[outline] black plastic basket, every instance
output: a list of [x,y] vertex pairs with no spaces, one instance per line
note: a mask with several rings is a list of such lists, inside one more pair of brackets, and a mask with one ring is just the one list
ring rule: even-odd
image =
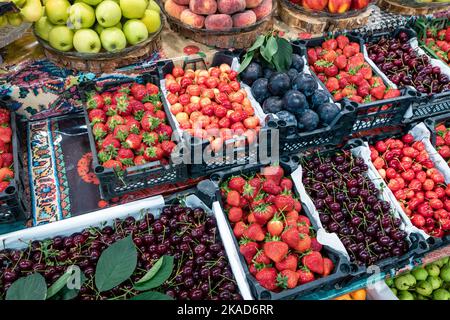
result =
[[[415,93],[408,90],[403,90],[401,96],[395,98],[370,102],[368,103],[357,103],[352,101],[351,103],[356,109],[355,119],[349,133],[351,135],[355,135],[362,132],[367,133],[365,132],[380,128],[399,125],[402,121],[407,110],[416,97]],[[305,55],[307,48],[321,46],[324,41],[327,39],[324,36],[305,40],[297,40],[292,43],[300,48]],[[361,52],[363,52],[364,41],[359,36],[353,33],[347,33],[346,36],[353,42],[359,43]],[[315,73],[311,71],[311,72],[321,87],[328,92],[328,90],[323,82],[319,79]],[[379,76],[376,70],[372,69],[373,73]],[[345,102],[346,99],[340,100]],[[338,32],[334,35],[337,36]],[[386,108],[382,107],[390,106]]]
[[[444,91],[440,93],[429,95],[417,92],[415,88],[407,86],[416,92],[416,96],[412,99],[411,108],[412,113],[409,112],[405,114],[405,121],[412,122],[421,121],[429,117],[445,113],[450,112],[450,91]],[[371,33],[363,35],[365,42],[373,43],[377,41],[382,37],[396,37],[400,32],[404,32],[408,35],[409,39],[417,37],[417,33],[412,29],[408,28],[399,28],[390,32],[382,32],[371,34]],[[429,58],[434,58],[431,54]]]
[[[228,169],[233,167],[252,163],[255,164],[270,157],[271,144],[267,142],[272,140],[271,131],[264,127],[260,131],[257,140],[261,142],[250,146],[246,143],[246,138],[244,137],[228,140],[224,142],[222,150],[224,152],[214,153],[210,152],[210,144],[209,140],[193,137],[187,134],[183,134],[183,144],[187,149],[183,151],[186,159],[186,154],[190,163],[188,166],[188,173],[190,177],[196,177],[207,176],[215,172]],[[231,66],[234,57],[238,57],[243,52],[239,50],[234,52],[230,51],[220,51],[215,54],[210,67],[218,66],[223,63],[225,63]],[[194,70],[201,69],[207,69],[207,65],[203,58],[199,57],[186,57],[181,60],[183,69],[190,68]],[[158,63],[158,71],[160,79],[164,79],[165,75],[169,74],[175,66],[175,62],[171,60],[165,60]],[[196,156],[201,155],[211,155],[207,157],[202,156],[201,161],[197,161]],[[162,98],[165,104],[169,104],[168,103],[164,94]],[[175,121],[173,115],[169,112],[168,117]],[[235,146],[235,142],[241,142],[241,146]]]
[[450,111],[449,113],[429,118],[424,121],[425,124],[430,132],[431,136],[430,135],[430,140],[433,146],[436,147],[436,136],[437,138],[435,127],[443,123],[447,128],[450,128]]
[[[183,162],[175,164],[172,159],[168,165],[163,165],[158,161],[152,162],[137,166],[129,167],[119,174],[112,168],[105,168],[99,162],[96,144],[86,108],[83,108],[91,148],[93,157],[93,166],[94,172],[99,180],[100,192],[103,198],[107,200],[127,193],[161,185],[184,181],[187,177],[187,171],[186,166]],[[94,81],[84,82],[82,85],[83,97],[83,101],[86,102],[86,95],[88,91],[96,91],[100,93],[113,90],[122,85],[136,82],[143,83],[151,83],[155,84],[159,87],[159,80],[157,76],[152,74],[147,73],[133,79],[128,78],[120,80],[114,80],[110,83],[105,83],[99,91]],[[163,101],[164,110],[167,115],[171,112]],[[170,117],[168,116],[170,126],[174,129],[175,126]]]
[[[349,281],[353,276],[360,273],[360,269],[354,264],[350,263],[346,257],[337,251],[324,244],[322,250],[328,258],[332,260],[334,264],[334,272],[326,277],[317,279],[313,281],[294,288],[277,293],[271,291],[261,286],[256,279],[250,272],[243,256],[239,253],[239,257],[252,293],[255,298],[259,300],[290,300],[297,299],[303,296],[319,290],[331,290],[337,285],[343,285]],[[257,172],[262,168],[269,164],[259,164],[255,166],[246,166],[236,167],[228,171],[218,172],[211,176],[211,180],[216,187],[216,198],[219,203],[223,209],[223,203],[219,187],[221,182],[233,175],[242,174],[249,174]],[[280,164],[287,175],[291,172],[298,166],[299,159],[297,156],[289,157],[285,156],[280,159]],[[313,227],[317,232],[318,228],[311,216],[309,211],[303,206],[305,214],[310,218]],[[239,252],[239,244],[233,234],[233,240],[237,250]],[[233,233],[232,227],[226,217],[229,232]]]
[[17,116],[14,112],[11,112],[10,122],[12,133],[12,146],[13,162],[14,178],[10,181],[10,185],[0,194],[0,224],[8,224],[27,220],[29,217],[28,203],[25,197],[25,184],[24,180],[22,152],[20,135]]

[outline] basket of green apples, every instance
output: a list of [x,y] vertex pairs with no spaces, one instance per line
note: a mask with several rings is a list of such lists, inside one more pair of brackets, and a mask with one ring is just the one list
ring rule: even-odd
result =
[[159,5],[153,0],[46,0],[44,7],[44,15],[34,23],[34,32],[46,55],[51,61],[60,66],[79,71],[89,71],[97,73],[110,72],[117,68],[135,63],[148,57],[160,48],[160,35],[164,22]]

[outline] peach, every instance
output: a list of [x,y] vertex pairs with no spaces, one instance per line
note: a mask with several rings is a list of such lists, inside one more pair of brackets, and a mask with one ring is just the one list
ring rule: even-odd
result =
[[186,9],[187,9],[187,6],[183,6],[176,3],[172,0],[167,0],[165,3],[164,7],[167,12],[169,15],[178,19],[180,19],[180,16],[182,12]]
[[246,9],[247,7],[249,9],[254,8],[258,6],[262,3],[263,0],[246,0]]
[[200,29],[203,28],[205,19],[203,16],[195,14],[191,10],[187,9],[181,13],[180,18],[181,21],[191,26],[191,27]]
[[246,7],[246,3],[245,0],[218,0],[218,11],[221,13],[230,15],[239,12],[244,11]]
[[232,17],[226,14],[214,14],[207,17],[206,16],[205,23],[205,28],[209,30],[230,30],[233,25]]
[[261,4],[258,6],[252,9],[256,15],[258,21],[270,14],[272,10],[272,0],[263,0]]
[[172,1],[179,5],[188,6],[190,2],[190,0],[174,0]]
[[189,8],[193,13],[203,15],[209,15],[214,14],[217,10],[217,4],[216,0],[190,0]]
[[235,14],[232,17],[233,23],[233,27],[237,27],[241,28],[244,27],[249,26],[255,23],[257,19],[255,13],[251,10],[247,10],[243,12]]

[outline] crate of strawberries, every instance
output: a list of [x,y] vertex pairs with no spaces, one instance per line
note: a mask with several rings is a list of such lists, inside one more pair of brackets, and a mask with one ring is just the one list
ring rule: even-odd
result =
[[[159,196],[144,199],[123,205],[33,228],[0,236],[0,300],[145,300],[234,300],[251,299],[248,288],[241,279],[234,276],[232,269],[239,261],[226,251],[223,244],[220,230],[209,204],[203,203],[197,188],[166,198]],[[69,283],[68,278],[80,275],[79,279],[73,278],[79,286],[71,287],[64,285]],[[26,289],[32,286],[34,290],[22,290],[24,285]]]
[[450,114],[443,114],[443,115],[432,117],[425,120],[424,122],[431,134],[430,140],[432,144],[441,156],[447,163],[450,167]]
[[260,165],[256,167],[246,166],[235,168],[229,171],[217,173],[211,176],[211,180],[217,185],[217,205],[212,205],[217,215],[225,216],[237,250],[239,254],[240,260],[255,299],[297,299],[315,290],[326,290],[343,281],[351,274],[358,270],[327,240],[318,240],[318,229],[298,195],[296,188],[289,174],[299,161],[298,157],[282,159],[279,165]]
[[24,195],[25,186],[22,173],[23,164],[21,158],[22,154],[20,150],[20,141],[18,137],[18,131],[16,119],[16,114],[5,107],[0,107],[0,224],[12,223],[26,220],[28,216],[27,211],[27,207]]
[[341,101],[347,99],[355,103],[356,111],[356,119],[351,130],[352,134],[397,125],[402,122],[404,115],[416,94],[410,90],[399,90],[394,86],[387,84],[365,59],[363,51],[364,47],[362,39],[355,35],[350,34],[346,35],[340,34],[330,38],[321,37],[293,42],[303,48],[311,70],[318,79],[321,86],[333,95],[334,101]]
[[177,182],[186,179],[186,167],[176,156],[177,137],[173,135],[174,124],[167,115],[169,111],[167,107],[161,100],[161,95],[157,77],[151,74],[144,74],[136,77],[126,76],[115,78],[107,78],[102,81],[91,81],[83,83],[85,107],[84,111],[93,158],[93,169],[99,180],[101,193],[104,198],[108,199],[130,192],[158,185]]
[[[185,160],[189,162],[189,176],[204,176],[219,170],[250,163],[257,163],[260,155],[258,142],[263,141],[260,137],[268,137],[267,131],[264,127],[264,113],[252,103],[238,79],[238,73],[232,68],[233,56],[218,52],[213,58],[211,66],[208,70],[205,61],[199,57],[191,57],[159,62],[159,71],[163,98],[169,106],[169,116],[175,124],[177,133],[183,137],[184,155]],[[269,156],[270,149],[266,147],[264,155]]]
[[369,140],[369,146],[371,154],[371,160],[381,178],[385,181],[390,193],[391,198],[410,225],[416,227],[432,246],[438,245],[443,242],[448,242],[450,233],[450,170],[448,166],[430,142],[430,133],[422,122],[409,130],[403,129],[401,133],[387,139],[381,137]]
[[416,91],[418,97],[413,102],[405,115],[406,119],[411,122],[420,121],[431,116],[448,112],[450,109],[450,105],[447,100],[450,95],[450,68],[442,61],[430,57],[419,47],[416,32],[408,28],[399,28],[391,32],[384,32],[368,35],[365,44],[367,52],[367,58],[375,64],[383,74],[384,79],[401,89],[409,87]]

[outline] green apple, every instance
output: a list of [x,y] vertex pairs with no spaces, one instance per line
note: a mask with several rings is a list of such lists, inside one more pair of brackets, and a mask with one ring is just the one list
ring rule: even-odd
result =
[[114,27],[118,28],[122,30],[123,25],[121,24],[123,23],[119,22],[117,24],[112,27]]
[[450,300],[450,292],[446,290],[441,288],[442,289],[438,289],[433,292],[433,300]]
[[450,265],[446,264],[440,271],[440,277],[443,281],[448,282],[450,282]]
[[417,300],[429,300],[429,298],[427,298],[427,297],[420,294],[417,294],[416,297]]
[[401,300],[414,300],[414,295],[411,293],[407,291],[400,291],[398,295],[398,298]]
[[73,38],[74,36],[73,31],[66,26],[56,26],[50,30],[49,35],[49,42],[52,47],[58,50],[63,51],[68,51],[72,49],[73,47]]
[[386,283],[389,287],[393,286],[394,282],[394,280],[391,276],[389,279],[388,277],[385,281]]
[[439,266],[433,263],[429,264],[425,267],[429,275],[434,276],[439,276],[440,272],[440,270]]
[[393,294],[396,295],[397,295],[398,292],[396,288],[394,287],[392,288],[390,288]]
[[42,16],[34,25],[34,29],[37,35],[41,38],[47,41],[49,40],[49,33],[54,26],[49,20],[47,16]]
[[89,28],[94,25],[95,21],[95,12],[92,7],[85,3],[77,3],[70,6],[69,16],[69,20],[75,30]]
[[126,37],[129,44],[134,45],[141,42],[146,40],[148,37],[148,33],[146,25],[141,21],[136,19],[132,19],[127,21],[126,21],[124,25],[123,26],[123,31]]
[[12,26],[19,26],[22,24],[23,20],[22,15],[21,17],[20,13],[7,13],[6,15],[8,23]]
[[395,285],[398,290],[408,290],[408,289],[416,284],[416,280],[415,277],[410,274],[406,274],[398,277],[394,280]]
[[429,282],[433,289],[434,290],[439,289],[442,285],[442,281],[439,277],[433,276],[428,276],[426,281]]
[[6,17],[5,15],[1,15],[0,18],[0,27],[6,26],[8,22]]
[[420,280],[416,285],[415,289],[418,294],[425,296],[429,296],[432,294],[433,290],[433,289],[432,285],[428,282],[424,280]]
[[21,14],[25,22],[35,22],[39,20],[41,18],[42,14],[42,5],[40,0],[27,0],[26,4],[25,5],[20,11]]
[[439,266],[439,268],[441,268],[446,264],[447,264],[448,261],[448,257],[444,258],[443,258],[436,261],[433,263]]
[[144,16],[141,20],[146,26],[149,33],[153,33],[157,31],[160,27],[161,25],[160,14],[155,11],[146,9]]
[[56,25],[66,25],[69,15],[70,3],[66,0],[48,0],[45,6],[45,8],[46,16],[49,18],[50,22]]
[[81,0],[85,3],[92,6],[95,6],[102,2],[104,0]]
[[121,7],[115,2],[111,0],[105,0],[96,7],[95,14],[98,22],[101,26],[106,27],[111,27],[119,23],[122,17]]
[[122,11],[122,15],[127,18],[130,19],[139,19],[143,17],[145,13],[145,11],[148,5],[148,1],[146,0],[120,0],[120,7]]
[[81,29],[76,31],[73,40],[73,44],[75,48],[78,52],[87,53],[98,53],[101,49],[101,43],[100,39],[98,35],[94,30],[90,29]]
[[413,270],[412,270],[411,274],[415,277],[417,281],[426,280],[428,276],[428,272],[423,268],[417,268]]
[[161,10],[159,6],[154,0],[150,0],[148,5],[147,8],[147,9],[155,11],[159,13],[161,12]]
[[99,36],[101,33],[104,29],[100,24],[96,23],[94,27],[94,29],[97,33]]
[[12,1],[18,8],[22,8],[26,3],[26,0],[12,0]]
[[126,39],[125,35],[121,29],[113,27],[109,28],[107,28],[103,30],[100,36],[101,42],[103,47],[106,51],[113,52],[122,50],[126,47],[127,43],[127,39]]

